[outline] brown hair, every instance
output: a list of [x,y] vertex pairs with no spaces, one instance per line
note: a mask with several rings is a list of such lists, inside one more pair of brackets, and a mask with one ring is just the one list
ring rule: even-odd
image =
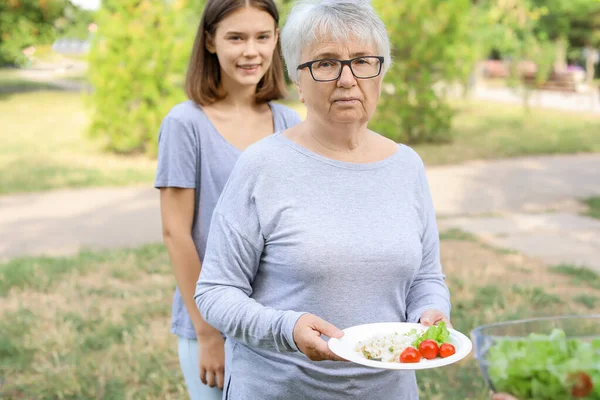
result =
[[[219,62],[216,54],[211,54],[206,48],[206,40],[210,37],[214,37],[218,23],[224,19],[228,14],[236,10],[247,6],[251,6],[267,12],[275,19],[275,28],[278,28],[279,16],[274,0],[208,0],[201,18],[192,51],[186,76],[185,89],[188,98],[201,105],[211,104],[226,97],[226,93],[220,87],[221,75]],[[278,39],[270,67],[257,86],[255,97],[257,103],[266,102],[283,98],[286,94],[280,43]]]

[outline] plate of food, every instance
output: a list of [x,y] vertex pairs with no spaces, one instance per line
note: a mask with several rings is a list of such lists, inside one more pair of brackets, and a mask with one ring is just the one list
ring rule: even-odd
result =
[[349,361],[366,366],[375,368],[401,370],[417,370],[435,368],[452,364],[466,357],[472,351],[472,342],[467,336],[453,329],[447,327],[444,322],[429,327],[416,323],[388,322],[360,325],[349,328],[343,330],[344,335],[341,339],[329,338],[328,345],[331,351],[337,355]]

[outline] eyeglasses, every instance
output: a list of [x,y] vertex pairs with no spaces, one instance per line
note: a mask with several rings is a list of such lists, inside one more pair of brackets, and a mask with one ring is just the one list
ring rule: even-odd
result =
[[380,56],[362,56],[347,60],[327,59],[315,60],[307,62],[298,66],[297,69],[309,68],[313,79],[319,82],[325,82],[338,80],[341,75],[344,66],[348,65],[354,77],[358,79],[367,79],[376,77],[381,73],[384,57]]

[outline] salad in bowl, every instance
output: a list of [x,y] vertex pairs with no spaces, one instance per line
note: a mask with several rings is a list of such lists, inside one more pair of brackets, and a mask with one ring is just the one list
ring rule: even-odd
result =
[[474,353],[484,376],[493,391],[511,394],[521,400],[558,400],[581,399],[600,400],[600,315],[537,318],[484,325],[473,330],[471,335],[474,347]]

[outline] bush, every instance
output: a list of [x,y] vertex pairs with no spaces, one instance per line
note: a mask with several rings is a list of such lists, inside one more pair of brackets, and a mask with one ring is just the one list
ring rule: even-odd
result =
[[94,89],[89,99],[93,109],[90,136],[102,139],[107,149],[120,153],[144,153],[155,156],[157,150],[157,135],[161,121],[172,106],[186,98],[183,89],[184,74],[200,15],[197,11],[200,6],[199,0],[193,0],[193,8],[190,1],[122,0],[104,0],[97,17],[99,29],[89,57],[89,79]]
[[29,61],[22,51],[28,46],[49,44],[55,39],[55,24],[63,15],[66,8],[71,7],[68,0],[50,0],[46,1],[32,0],[2,0],[0,4],[0,65],[24,65]]
[[384,88],[377,112],[372,121],[370,128],[398,142],[410,143],[450,141],[451,137],[450,129],[453,112],[444,95],[444,87],[456,82],[465,82],[474,64],[476,54],[469,44],[472,8],[470,0],[439,1],[435,0],[419,0],[398,2],[386,0],[373,0],[373,4],[385,23],[391,42],[394,61],[384,80]]

